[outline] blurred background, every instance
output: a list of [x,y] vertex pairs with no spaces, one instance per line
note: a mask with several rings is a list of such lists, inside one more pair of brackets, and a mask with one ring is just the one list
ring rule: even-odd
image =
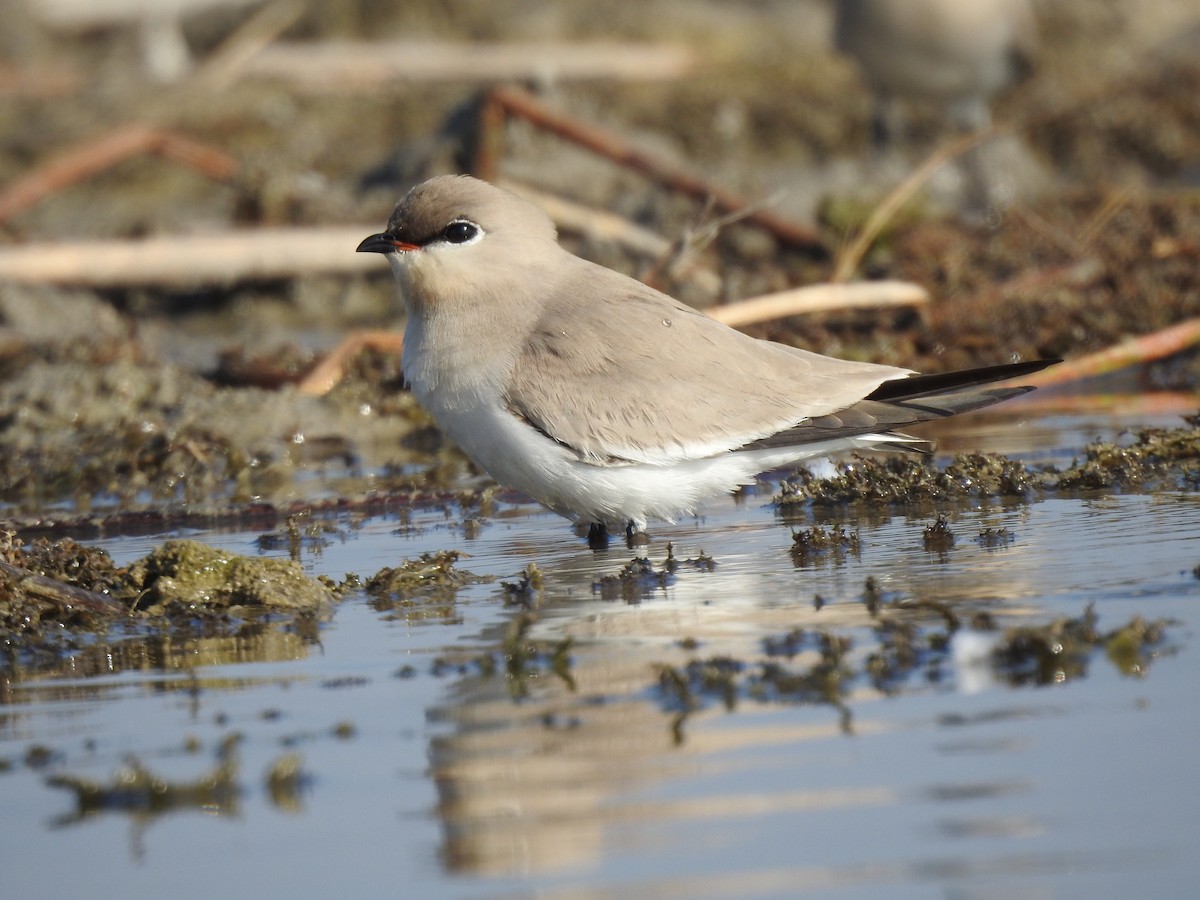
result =
[[[570,248],[704,307],[834,279],[893,279],[917,285],[930,299],[924,306],[827,312],[748,325],[752,332],[829,353],[933,370],[1044,356],[1077,357],[1200,315],[1197,187],[1200,170],[1200,5],[1194,0],[1077,0],[891,4],[921,13],[889,22],[884,3],[760,0],[629,4],[252,0],[4,0],[0,66],[0,304],[8,405],[40,407],[72,385],[64,416],[25,424],[46,436],[81,427],[77,408],[99,403],[96,427],[120,417],[75,366],[128,365],[122,378],[180,385],[151,404],[177,411],[217,386],[219,398],[193,414],[250,451],[281,455],[291,434],[246,388],[294,384],[352,328],[396,328],[401,313],[387,268],[353,252],[357,236],[375,232],[407,187],[437,172],[472,171],[548,203]],[[1196,375],[1189,356],[1136,369],[1126,389],[1193,387]],[[347,425],[326,406],[287,410],[308,430],[344,436]],[[356,410],[376,385],[343,398]],[[269,423],[245,432],[244,415]]]

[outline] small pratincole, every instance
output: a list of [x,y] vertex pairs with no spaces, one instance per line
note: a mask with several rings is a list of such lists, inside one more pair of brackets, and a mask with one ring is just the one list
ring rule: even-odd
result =
[[668,520],[694,512],[702,501],[753,481],[758,473],[840,450],[912,446],[923,443],[894,429],[995,403],[1031,388],[987,386],[1043,368],[1054,361],[1039,361],[936,375],[917,375],[906,369],[837,359],[747,336],[625,275],[577,257],[559,246],[552,221],[534,205],[487,183],[467,176],[441,176],[415,186],[395,209],[384,232],[365,238],[357,250],[385,254],[401,286],[407,314],[402,367],[413,392],[447,435],[496,480],[524,492],[560,514],[595,525],[643,528],[649,518]]

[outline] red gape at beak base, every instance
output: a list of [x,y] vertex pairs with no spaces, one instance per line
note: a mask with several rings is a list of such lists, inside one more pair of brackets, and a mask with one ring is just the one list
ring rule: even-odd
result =
[[381,253],[406,252],[420,249],[419,245],[401,241],[386,232],[369,236],[358,245],[355,252],[372,252]]

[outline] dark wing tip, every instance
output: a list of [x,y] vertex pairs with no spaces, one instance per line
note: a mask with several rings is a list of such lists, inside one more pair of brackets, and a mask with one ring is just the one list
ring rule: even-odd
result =
[[963,390],[968,388],[1025,376],[1059,363],[1062,359],[1041,359],[1029,361],[969,369],[944,373],[922,374],[886,381],[870,394],[867,399],[883,401],[912,399]]

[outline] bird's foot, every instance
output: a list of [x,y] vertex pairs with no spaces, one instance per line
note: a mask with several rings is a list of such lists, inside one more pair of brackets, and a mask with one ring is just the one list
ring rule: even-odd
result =
[[649,535],[643,526],[639,526],[632,522],[628,522],[626,529],[626,540],[627,548],[632,550],[638,547],[647,545],[650,539]]
[[609,534],[606,526],[602,523],[596,523],[594,522],[590,524],[587,536],[588,547],[594,551],[607,550],[609,545]]

